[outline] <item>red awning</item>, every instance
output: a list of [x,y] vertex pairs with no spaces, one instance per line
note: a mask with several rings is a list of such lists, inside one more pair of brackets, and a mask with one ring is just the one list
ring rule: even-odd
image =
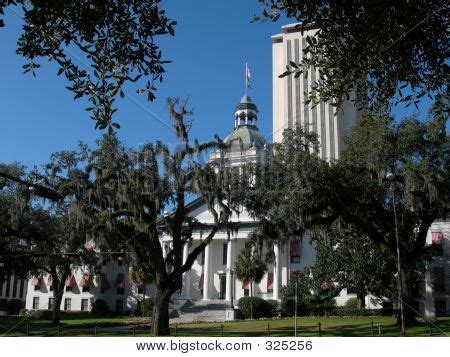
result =
[[83,275],[80,281],[80,286],[83,287],[88,287],[90,283],[91,276],[90,273],[83,273]]
[[432,244],[441,244],[443,236],[442,232],[438,231],[439,232],[432,232]]
[[68,287],[73,287],[75,284],[75,279],[73,274],[71,272],[67,278],[66,277],[65,286]]
[[290,256],[300,256],[301,254],[301,247],[300,245],[301,241],[299,240],[292,240],[290,243]]
[[116,288],[120,289],[124,289],[125,287],[125,278],[123,273],[119,273],[116,280]]
[[47,282],[47,286],[52,287],[53,285],[53,280],[52,275],[49,275]]
[[101,289],[109,289],[110,286],[106,275],[105,273],[101,273]]
[[198,289],[201,290],[203,289],[204,281],[204,273],[202,273],[200,277],[199,283],[198,285]]
[[41,275],[40,273],[36,273],[31,283],[32,286],[40,286],[41,282]]
[[250,289],[250,281],[244,281],[242,287],[244,289]]
[[267,290],[273,290],[274,281],[274,277],[273,273],[269,272],[267,276]]
[[84,250],[88,253],[92,252],[94,249],[93,245],[91,243],[87,242],[84,245]]

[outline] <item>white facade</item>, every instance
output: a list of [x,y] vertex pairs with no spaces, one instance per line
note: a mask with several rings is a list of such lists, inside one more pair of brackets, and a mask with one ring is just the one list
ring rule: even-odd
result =
[[[90,311],[93,303],[96,299],[101,299],[105,301],[112,312],[122,313],[133,312],[138,308],[138,304],[144,297],[143,286],[138,286],[129,279],[129,269],[128,265],[121,263],[119,259],[113,262],[109,262],[102,267],[102,272],[98,274],[91,274],[88,269],[83,269],[79,268],[73,271],[73,280],[68,278],[65,284],[65,289],[60,307],[62,311]],[[26,310],[50,310],[53,302],[53,291],[51,285],[51,279],[49,275],[39,275],[32,278],[28,281],[28,293],[26,297]],[[154,288],[148,284],[145,287],[146,298],[154,295]],[[90,274],[86,284],[83,281],[85,274]]]
[[307,77],[303,74],[297,78],[292,75],[281,78],[277,77],[284,72],[291,61],[299,63],[304,55],[304,50],[307,46],[306,36],[313,36],[317,30],[311,27],[306,28],[302,34],[296,23],[282,26],[282,33],[272,36],[273,77],[273,142],[281,142],[283,138],[283,131],[288,128],[303,127],[318,134],[320,145],[320,157],[324,159],[338,159],[343,149],[343,140],[357,120],[357,111],[352,102],[346,102],[336,115],[336,108],[327,103],[321,102],[314,107],[313,103],[305,104],[308,93],[311,93],[311,87],[320,80],[318,69],[310,69]]
[[[250,218],[245,210],[239,216],[233,215],[231,220],[240,226],[239,230],[229,237],[226,231],[217,232],[211,242],[205,249],[205,253],[197,258],[190,271],[186,273],[183,279],[183,290],[173,297],[177,299],[206,300],[219,300],[236,301],[244,296],[249,295],[249,286],[235,277],[233,273],[234,265],[239,254],[243,250],[249,235],[257,226],[257,222]],[[280,290],[282,286],[288,283],[293,272],[302,270],[313,263],[315,248],[309,242],[306,236],[303,240],[299,240],[300,256],[295,255],[289,242],[280,247],[275,247],[275,264],[269,265],[268,271],[260,283],[253,286],[254,295],[266,299],[281,300]],[[197,207],[191,212],[192,216],[204,222],[211,222],[212,218],[205,205],[199,202]],[[207,236],[209,232],[206,229],[203,233],[197,232],[193,234],[193,241],[189,247],[189,252],[201,242],[201,237]],[[165,244],[170,245],[170,236],[164,238]]]
[[434,246],[436,255],[432,259],[423,277],[423,283],[422,299],[420,302],[420,307],[425,316],[433,320],[437,316],[450,315],[450,219],[445,220],[436,220],[432,225],[427,235],[427,246]]

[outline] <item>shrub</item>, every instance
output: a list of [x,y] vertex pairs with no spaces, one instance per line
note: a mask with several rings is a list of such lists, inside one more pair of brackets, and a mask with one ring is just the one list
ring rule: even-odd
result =
[[[81,319],[85,319],[89,317],[90,313],[87,311],[60,311],[60,319],[62,320]],[[31,318],[38,320],[51,320],[53,316],[53,311],[51,310],[32,310],[28,312],[28,314]]]
[[383,315],[393,315],[397,313],[397,311],[393,306],[393,302],[391,301],[383,301],[382,304],[382,311]]
[[27,309],[23,308],[22,307],[19,311],[19,316],[26,316],[28,313]]
[[[276,311],[274,308],[274,301],[270,302],[258,297],[253,297],[253,318],[259,318],[272,317],[276,316]],[[243,318],[247,319],[251,318],[251,313],[250,306],[252,298],[247,296],[239,299],[238,306],[241,314]],[[277,308],[279,304],[275,301]]]
[[8,304],[6,299],[0,299],[0,311],[8,311]]
[[334,312],[335,315],[341,317],[358,317],[379,316],[388,316],[392,314],[386,314],[386,311],[382,309],[351,309],[344,307],[337,307]]
[[149,298],[145,298],[139,305],[139,314],[144,317],[149,317],[153,316],[153,311],[154,303],[153,299]]
[[[336,299],[331,299],[323,301],[317,299],[310,295],[298,297],[297,304],[297,316],[328,316],[333,315],[336,308]],[[294,316],[295,312],[295,299],[292,297],[284,296],[281,303],[281,309],[282,315],[290,317]]]
[[276,300],[275,300],[270,299],[265,301],[271,306],[271,316],[274,317],[279,316],[281,312],[279,304],[280,303]]
[[358,309],[358,299],[355,297],[351,297],[353,298],[348,299],[344,305],[345,308],[348,309]]
[[28,313],[29,317],[33,319],[40,320],[48,320],[52,319],[52,311],[48,310],[30,310]]
[[96,299],[92,305],[91,312],[92,315],[95,316],[104,316],[111,315],[111,312],[105,300],[101,299]]
[[9,300],[7,304],[7,308],[8,314],[13,315],[18,315],[20,310],[25,306],[21,300],[13,299],[11,300]]

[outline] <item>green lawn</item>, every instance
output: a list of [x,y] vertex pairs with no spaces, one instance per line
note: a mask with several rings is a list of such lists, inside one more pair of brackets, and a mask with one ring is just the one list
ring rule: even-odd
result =
[[[150,336],[150,321],[137,318],[100,318],[63,320],[60,329],[50,326],[50,321],[42,320],[25,320],[21,318],[6,318],[0,317],[0,335],[15,336],[79,336]],[[308,337],[319,336],[319,321],[321,336],[373,336],[381,336],[395,336],[399,336],[400,332],[393,317],[356,318],[317,318],[303,317],[298,319],[298,336],[304,336]],[[261,336],[284,337],[294,335],[294,319],[287,319],[242,321],[221,323],[199,323],[171,325],[171,334],[178,336]],[[437,327],[431,327],[431,336],[441,336],[450,335],[450,318],[440,318],[437,323]],[[407,336],[430,336],[429,325],[420,320],[415,326],[407,328]]]

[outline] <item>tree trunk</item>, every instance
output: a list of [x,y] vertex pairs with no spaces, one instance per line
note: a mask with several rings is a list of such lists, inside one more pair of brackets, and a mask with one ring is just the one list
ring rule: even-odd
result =
[[52,314],[52,325],[57,327],[60,323],[60,312],[62,299],[64,290],[60,291],[57,291],[60,289],[56,288],[54,288],[53,293],[54,302]]
[[253,283],[254,282],[250,281],[250,296],[251,300],[250,305],[250,315],[252,321],[253,319]]
[[365,299],[366,295],[365,291],[357,294],[357,308],[360,309],[365,309],[366,307]]
[[159,336],[170,335],[169,320],[169,305],[171,294],[169,291],[163,290],[158,289],[156,293],[153,311],[153,324],[152,331],[154,336]]
[[[405,326],[409,326],[414,324],[417,322],[416,317],[416,312],[413,310],[417,310],[418,308],[416,301],[416,292],[417,277],[413,269],[409,269],[405,263],[406,266],[402,266],[402,295]],[[397,315],[397,324],[401,325],[400,307],[399,307],[399,312]]]

